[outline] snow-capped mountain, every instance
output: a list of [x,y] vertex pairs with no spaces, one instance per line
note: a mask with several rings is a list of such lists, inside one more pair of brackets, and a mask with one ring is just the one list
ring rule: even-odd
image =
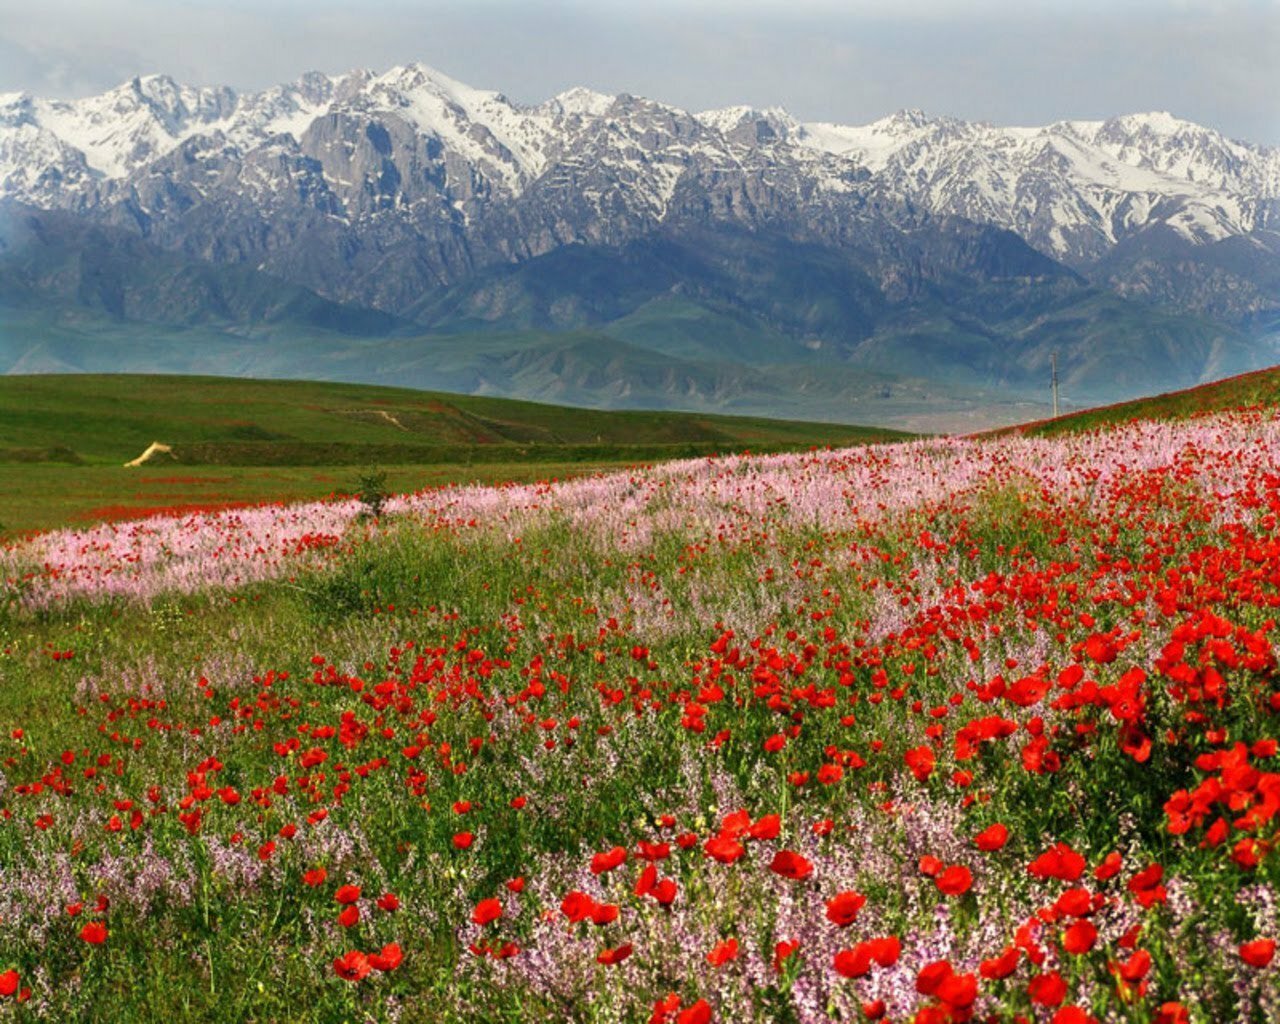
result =
[[[154,165],[185,145],[189,156],[254,163],[255,155],[304,156],[320,162],[309,194],[332,193],[343,216],[373,213],[364,197],[372,194],[406,208],[419,199],[413,184],[439,179],[432,191],[474,220],[469,200],[510,201],[543,183],[563,189],[589,167],[595,182],[582,184],[594,205],[613,209],[599,171],[614,172],[642,215],[667,217],[676,188],[710,164],[732,174],[767,167],[796,175],[800,194],[855,192],[869,202],[1005,226],[1053,257],[1077,265],[1096,259],[1121,240],[1159,223],[1194,243],[1215,241],[1272,226],[1280,197],[1280,151],[1229,140],[1216,131],[1161,113],[1135,114],[1104,121],[1068,121],[1037,128],[1007,128],[905,111],[861,127],[799,122],[782,110],[735,107],[692,115],[659,103],[574,89],[532,108],[515,104],[499,93],[471,88],[419,63],[377,75],[360,70],[335,78],[316,73],[260,93],[182,86],[163,74],[136,78],[102,95],[74,101],[41,100],[22,93],[0,95],[0,195],[38,206],[86,209],[127,202],[152,174],[175,175]],[[206,196],[225,178],[206,169],[185,183]],[[268,188],[291,188],[296,173],[280,170],[266,183],[258,171],[248,179]]]
[[[1017,359],[1032,373],[1063,310],[1081,303],[1076,321],[1102,324],[1141,319],[1108,303],[1136,301],[1183,320],[1165,323],[1162,353],[1194,334],[1199,367],[1238,365],[1220,354],[1246,333],[1280,324],[1280,150],[1227,139],[1219,132],[1159,112],[1031,127],[1002,127],[904,111],[862,126],[801,122],[783,110],[734,107],[694,113],[654,100],[576,88],[532,106],[467,85],[418,63],[379,73],[317,74],[258,93],[184,86],[163,75],[136,78],[100,96],[70,101],[0,94],[0,202],[55,225],[42,232],[28,222],[23,238],[82,239],[83,228],[119,233],[182,260],[264,274],[337,303],[433,325],[505,324],[557,328],[604,323],[652,303],[687,299],[802,345],[877,367],[920,362],[910,339],[926,339],[931,360],[945,343],[1005,347],[965,371],[1005,374]],[[22,288],[70,287],[52,271]]]

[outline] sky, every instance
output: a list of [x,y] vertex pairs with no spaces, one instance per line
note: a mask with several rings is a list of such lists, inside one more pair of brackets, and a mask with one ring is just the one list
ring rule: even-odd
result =
[[194,85],[223,84],[248,91],[294,79],[306,71],[380,70],[418,60],[474,86],[499,90],[517,102],[536,103],[574,85],[645,96],[695,111],[734,104],[783,107],[802,120],[864,123],[904,108],[1002,124],[1042,124],[1065,118],[1095,118],[1161,109],[1248,141],[1280,146],[1280,0],[842,0],[365,0],[357,3],[305,0],[0,0],[0,88],[63,98],[99,93],[137,74],[161,72]]

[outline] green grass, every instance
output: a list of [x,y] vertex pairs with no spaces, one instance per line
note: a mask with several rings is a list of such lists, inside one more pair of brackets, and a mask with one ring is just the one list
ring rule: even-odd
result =
[[[361,467],[386,466],[390,488],[403,492],[449,483],[542,479],[667,459],[743,450],[767,451],[905,438],[896,431],[831,424],[669,412],[601,411],[508,400],[362,385],[205,377],[121,375],[38,375],[0,377],[0,533],[9,534],[160,509],[313,498],[353,489]],[[123,467],[156,440],[173,447],[173,455],[130,470]]]
[[1161,420],[1186,418],[1201,413],[1259,406],[1274,406],[1280,403],[1280,367],[1273,367],[1182,390],[1081,411],[1047,420],[1043,420],[990,432],[994,435],[1016,433],[1028,436],[1048,436],[1092,430],[1136,420]]

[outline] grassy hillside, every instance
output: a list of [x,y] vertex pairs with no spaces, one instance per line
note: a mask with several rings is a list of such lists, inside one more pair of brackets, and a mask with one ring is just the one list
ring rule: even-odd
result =
[[[35,311],[0,308],[0,374],[111,373],[198,375],[352,382],[610,409],[679,409],[727,415],[881,425],[922,432],[1022,422],[1044,410],[1016,391],[903,377],[844,364],[795,345],[787,345],[800,361],[762,367],[772,336],[757,334],[731,316],[717,316],[672,302],[599,329],[490,331],[486,333],[363,337],[269,325],[234,331],[209,325],[167,326],[55,309]],[[681,338],[690,342],[687,352],[674,351]]]
[[1181,419],[1200,413],[1255,406],[1272,406],[1280,404],[1280,367],[1272,367],[1183,390],[1081,411],[1053,419],[1036,421],[992,432],[996,434],[1016,433],[1031,436],[1044,436],[1085,431],[1141,419]]
[[[621,465],[729,451],[794,449],[818,445],[847,445],[906,436],[893,431],[830,424],[666,412],[608,412],[517,401],[361,385],[220,378],[125,375],[0,376],[0,528],[9,533],[92,519],[260,501],[305,498],[354,489],[361,471],[372,465],[388,467],[388,484],[397,491],[471,480],[534,479]],[[173,452],[134,469],[123,467],[156,441],[171,447]]]

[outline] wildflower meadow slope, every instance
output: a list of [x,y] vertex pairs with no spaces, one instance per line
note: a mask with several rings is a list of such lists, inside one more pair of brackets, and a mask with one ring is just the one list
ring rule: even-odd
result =
[[793,455],[699,459],[554,484],[436,489],[393,499],[376,519],[358,501],[268,507],[41,534],[0,553],[0,1018],[57,1020],[767,1022],[870,1021],[1207,1022],[1280,1020],[1280,779],[1275,617],[1280,601],[1280,415],[1267,408],[1067,436],[931,440]]

